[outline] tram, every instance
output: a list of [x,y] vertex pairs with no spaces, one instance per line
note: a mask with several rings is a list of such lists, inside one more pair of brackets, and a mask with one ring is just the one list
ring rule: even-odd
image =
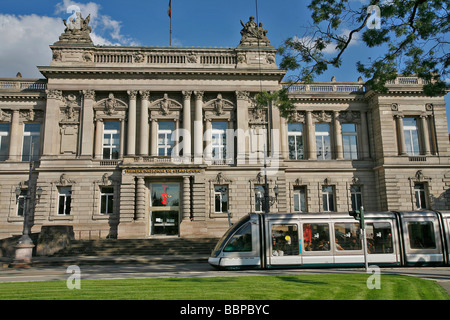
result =
[[[243,217],[226,232],[212,251],[208,263],[219,269],[245,269],[343,267],[358,267],[364,265],[364,249],[359,222],[347,213],[268,214],[260,213],[252,213]],[[442,266],[449,265],[450,257],[450,212],[424,211],[409,212],[377,212],[365,213],[365,225],[367,244],[367,263],[379,266]]]

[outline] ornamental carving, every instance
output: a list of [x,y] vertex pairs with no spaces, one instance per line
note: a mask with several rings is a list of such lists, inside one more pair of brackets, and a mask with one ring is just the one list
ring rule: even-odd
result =
[[66,27],[64,31],[59,38],[59,42],[57,44],[65,43],[88,44],[93,44],[92,40],[90,37],[90,33],[92,32],[92,28],[89,26],[90,18],[91,18],[89,14],[85,19],[81,16],[81,12],[76,12],[76,19],[70,18],[68,22],[67,20],[63,20],[64,24]]
[[65,101],[65,106],[63,110],[62,111],[62,121],[67,122],[75,122],[79,120],[79,107],[76,96],[72,94],[70,94],[64,99]]
[[353,123],[360,121],[361,117],[361,116],[360,112],[351,111],[347,110],[348,111],[343,111],[339,113],[338,120],[342,122]]
[[267,36],[267,30],[263,28],[263,23],[256,24],[255,17],[251,16],[248,22],[244,24],[241,19],[240,22],[243,28],[240,33],[242,37],[239,46],[270,46],[270,42]]
[[317,121],[315,122],[330,122],[332,118],[332,116],[331,112],[327,112],[323,110],[322,111],[314,112],[312,114],[313,118]]

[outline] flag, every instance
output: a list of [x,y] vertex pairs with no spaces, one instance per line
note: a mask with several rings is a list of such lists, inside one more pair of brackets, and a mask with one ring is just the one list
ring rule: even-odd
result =
[[168,15],[171,19],[172,17],[172,0],[169,0]]

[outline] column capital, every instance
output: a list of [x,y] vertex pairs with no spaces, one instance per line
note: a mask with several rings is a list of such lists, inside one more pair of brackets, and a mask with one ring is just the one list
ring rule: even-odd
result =
[[49,89],[45,91],[47,95],[47,99],[52,99],[61,100],[63,99],[62,90],[53,89]]
[[149,100],[150,96],[150,91],[148,90],[142,90],[140,91],[139,92],[139,93],[141,96],[143,100]]
[[250,94],[249,93],[248,91],[235,91],[236,95],[236,98],[239,100],[244,100],[248,99]]
[[184,100],[188,100],[191,99],[192,91],[182,91],[183,98]]
[[129,95],[129,99],[132,100],[136,100],[138,92],[137,90],[128,90],[127,93]]
[[204,95],[204,91],[194,91],[195,96],[196,100],[202,100]]
[[83,90],[82,92],[83,94],[85,99],[95,100],[95,90]]

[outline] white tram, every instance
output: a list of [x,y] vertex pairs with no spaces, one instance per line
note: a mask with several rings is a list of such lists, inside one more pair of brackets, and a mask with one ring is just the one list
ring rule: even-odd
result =
[[[242,218],[225,233],[214,248],[208,261],[213,266],[222,269],[281,268],[360,266],[364,266],[364,251],[359,222],[347,213],[270,214],[259,214],[253,213]],[[365,224],[367,239],[367,263],[381,266],[404,266],[449,265],[450,255],[450,212],[419,211],[421,212],[383,212],[365,213]]]

